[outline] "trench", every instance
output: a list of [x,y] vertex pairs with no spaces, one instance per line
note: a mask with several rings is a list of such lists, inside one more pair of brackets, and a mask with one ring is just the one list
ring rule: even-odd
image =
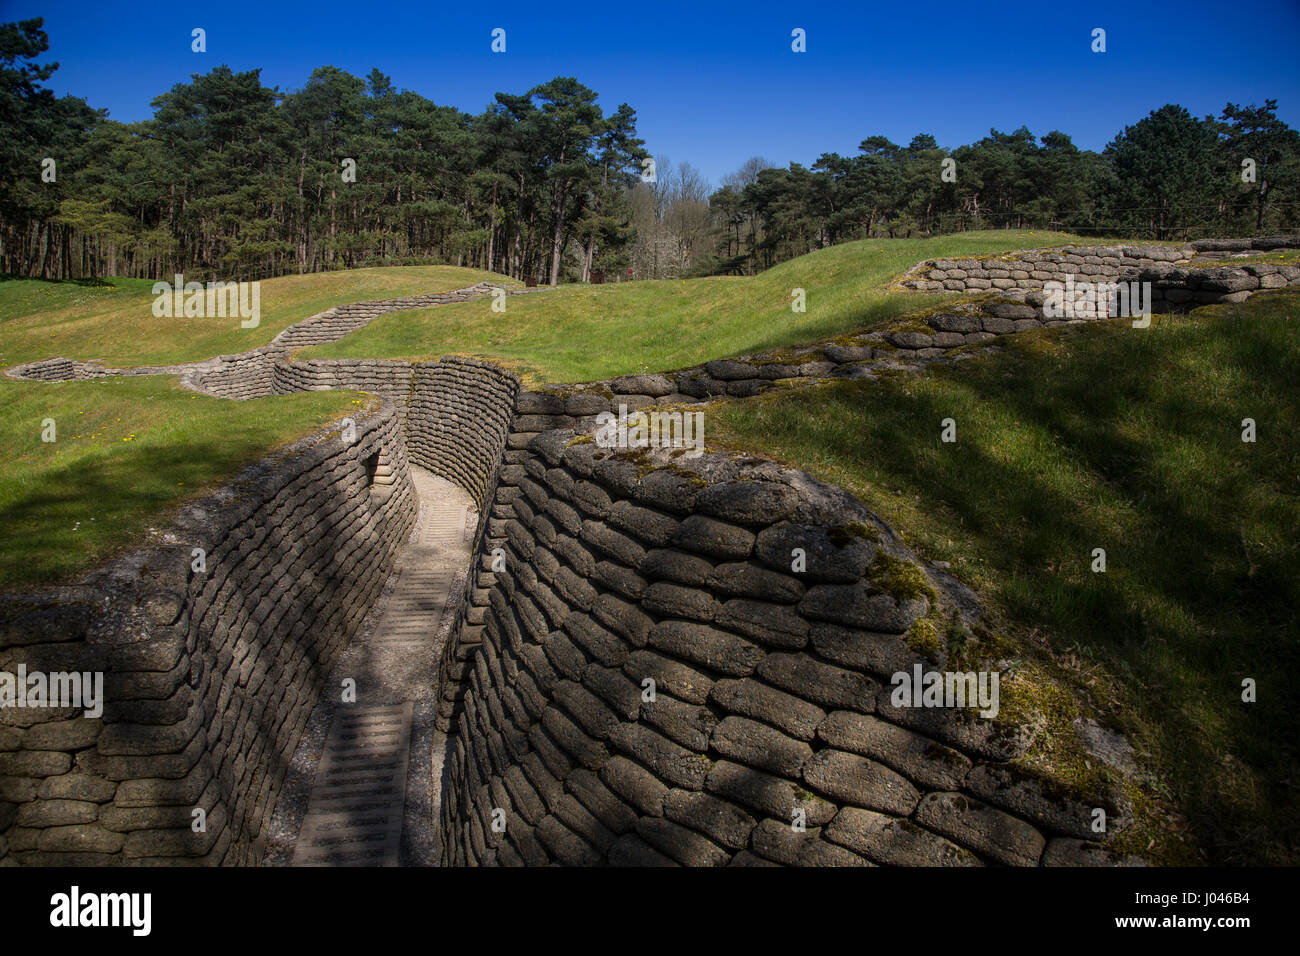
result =
[[[383,582],[362,590],[364,605],[345,608],[346,623],[325,622],[325,628],[344,632],[312,635],[275,625],[265,661],[276,657],[282,645],[307,652],[312,664],[283,686],[256,695],[276,714],[249,737],[244,720],[231,724],[240,759],[229,772],[237,789],[257,794],[252,811],[232,824],[220,816],[219,840],[186,837],[174,856],[206,856],[210,862],[280,866],[435,865],[442,851],[437,844],[440,786],[447,737],[438,727],[439,668],[443,645],[453,630],[469,571],[473,543],[482,529],[480,504],[491,492],[504,447],[518,382],[513,376],[479,362],[451,358],[423,364],[354,362],[324,363],[326,374],[300,382],[287,360],[295,348],[340,338],[388,312],[462,301],[487,294],[494,287],[483,283],[453,292],[341,306],[291,325],[267,345],[244,353],[181,365],[116,369],[59,358],[7,370],[10,377],[54,382],[122,375],[178,375],[184,388],[232,400],[303,390],[353,388],[379,395],[385,402],[378,430],[367,420],[357,446],[326,453],[327,470],[312,488],[335,487],[347,493],[358,516],[384,514],[406,539],[381,548],[387,525],[355,525],[367,544],[336,539],[329,550],[342,554],[386,553],[385,566],[358,571]],[[332,516],[293,508],[294,526],[332,528]],[[222,710],[243,713],[230,696],[212,700],[222,746],[227,735]],[[279,540],[283,537],[269,512],[259,526]],[[223,809],[234,794],[215,797]],[[213,686],[231,685],[233,674]]]
[[[411,479],[418,501],[418,517],[411,535],[399,553],[393,575],[360,631],[335,667],[293,757],[290,772],[274,816],[265,864],[273,866],[435,866],[439,849],[434,841],[446,736],[435,728],[437,667],[465,583],[478,512],[466,491],[418,466],[411,469]],[[345,681],[355,681],[355,700],[343,701],[343,686]]]
[[[1020,278],[1003,263],[922,263],[903,278],[913,288],[983,290],[985,282],[1023,285],[914,323],[774,355],[715,360],[693,369],[527,392],[512,374],[474,359],[289,361],[292,347],[343,336],[381,313],[483,295],[482,286],[437,296],[344,306],[292,326],[264,348],[183,366],[113,370],[60,358],[7,370],[11,377],[55,381],[123,374],[180,374],[183,386],[233,399],[304,390],[355,389],[380,395],[387,403],[356,449],[333,445],[311,460],[312,476],[283,474],[284,502],[248,518],[250,566],[288,567],[300,555],[267,529],[289,514],[310,532],[310,567],[286,598],[257,574],[246,587],[253,606],[224,621],[230,588],[193,589],[194,636],[216,674],[194,704],[177,665],[165,677],[177,701],[138,704],[95,744],[69,737],[65,753],[36,753],[29,798],[34,810],[60,811],[56,790],[35,800],[35,779],[75,758],[117,802],[78,861],[194,859],[275,865],[635,865],[1092,864],[1118,861],[1088,830],[1088,806],[1017,778],[1010,763],[1031,745],[1034,729],[970,727],[952,717],[890,710],[873,689],[916,657],[908,636],[932,600],[881,593],[865,572],[878,552],[901,564],[919,563],[887,526],[844,492],[772,463],[708,453],[689,467],[660,454],[648,466],[597,454],[586,432],[593,416],[625,403],[638,408],[756,395],[773,386],[863,377],[961,359],[1003,335],[1049,325],[1029,284],[1088,263],[1069,251]],[[1240,301],[1257,289],[1300,284],[1300,270],[1252,265],[1182,274],[1169,253],[1167,301]],[[979,603],[948,576],[928,568],[942,610],[976,616]],[[35,862],[77,851],[29,825],[15,854]],[[189,808],[200,795],[233,818],[202,839],[188,831]],[[352,604],[313,616],[330,591],[310,587],[315,571],[356,584]],[[304,662],[285,688],[261,683],[282,642]],[[794,579],[777,553],[816,540],[821,565]],[[290,632],[276,629],[287,606],[312,613]],[[807,812],[809,837],[788,833],[791,809]],[[1097,793],[1117,823],[1128,812],[1113,793]],[[868,538],[842,545],[832,532],[867,528]],[[663,695],[642,706],[645,678],[656,678]],[[187,762],[215,751],[227,756],[216,769]],[[1133,266],[1144,279],[1147,258],[1124,254]],[[264,620],[277,641],[256,640]],[[330,502],[319,522],[310,505]]]

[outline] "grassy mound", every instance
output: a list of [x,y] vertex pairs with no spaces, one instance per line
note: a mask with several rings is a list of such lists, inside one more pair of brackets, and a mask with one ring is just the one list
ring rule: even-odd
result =
[[[922,293],[904,294],[886,289],[893,278],[922,259],[937,257],[994,254],[1030,247],[1095,242],[1064,234],[1021,231],[969,232],[927,240],[866,240],[838,245],[794,259],[752,277],[718,277],[566,287],[508,299],[505,313],[491,312],[490,299],[389,315],[338,341],[301,350],[297,357],[425,359],[456,353],[492,360],[520,371],[529,383],[590,381],[625,374],[681,368],[708,360],[825,339],[850,330],[883,324],[917,308],[932,307],[942,299]],[[807,312],[792,312],[792,290],[804,289]]]
[[374,268],[284,277],[261,281],[259,326],[244,330],[237,318],[156,318],[152,313],[154,280],[118,278],[59,282],[11,278],[0,280],[0,367],[59,356],[85,361],[97,359],[113,367],[170,364],[207,359],[216,355],[242,352],[264,345],[287,326],[330,307],[353,302],[449,291],[485,280],[513,287],[519,284],[491,272],[445,266],[411,266]]
[[[42,585],[88,569],[114,554],[146,542],[149,527],[161,528],[184,501],[210,491],[274,449],[306,435],[374,398],[351,392],[312,392],[237,402],[203,396],[181,389],[174,377],[125,377],[45,385],[0,379],[0,420],[9,439],[9,454],[0,470],[0,526],[4,527],[5,546],[0,552],[0,591]],[[54,419],[56,441],[41,441],[46,419]]]
[[[919,375],[840,383],[727,404],[707,415],[710,442],[776,457],[849,489],[902,532],[925,557],[950,563],[955,574],[995,603],[995,611],[1021,640],[1049,645],[1103,701],[1186,813],[1197,841],[1210,860],[1221,863],[1296,863],[1300,858],[1300,829],[1294,815],[1300,750],[1294,728],[1300,697],[1292,676],[1300,670],[1300,437],[1300,295],[1258,295],[1244,305],[1204,307],[1188,317],[1157,317],[1152,329],[1135,331],[1125,319],[1028,333],[1005,340],[1004,351]],[[940,442],[942,420],[956,420],[957,442]],[[1256,681],[1258,702],[1242,702],[1242,681]],[[1245,418],[1256,422],[1257,442],[1241,441]],[[1105,549],[1106,572],[1093,572],[1095,548]]]

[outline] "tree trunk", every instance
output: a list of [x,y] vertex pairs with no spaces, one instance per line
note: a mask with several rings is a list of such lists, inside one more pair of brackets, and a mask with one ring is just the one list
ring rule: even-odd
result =
[[561,259],[565,200],[564,190],[560,190],[557,199],[557,208],[553,238],[551,266],[550,271],[550,286],[558,286],[558,278]]
[[486,267],[488,271],[494,271],[494,245],[496,225],[496,216],[497,210],[496,206],[498,185],[494,178],[493,184],[489,222],[489,231],[486,256],[487,256]]
[[[562,250],[563,226],[566,191],[563,183],[559,182],[556,186],[556,209],[552,251],[552,259],[550,273],[550,283],[552,287],[558,285],[558,277]],[[565,161],[566,145],[562,138],[557,164],[562,168]]]

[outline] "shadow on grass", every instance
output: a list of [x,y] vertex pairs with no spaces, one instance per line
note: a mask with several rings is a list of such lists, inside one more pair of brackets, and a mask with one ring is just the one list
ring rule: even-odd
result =
[[800,328],[795,336],[775,322],[768,334],[756,338],[747,349],[748,353],[755,354],[808,344],[816,344],[828,339],[860,331],[865,332],[873,331],[926,307],[933,308],[937,303],[936,297],[919,294],[886,294],[882,291],[878,298],[868,303],[849,318],[834,315],[825,321]]
[[59,279],[31,276],[23,276],[5,273],[0,273],[0,282],[17,281],[27,281],[40,282],[51,285],[72,285],[84,287],[114,287],[114,283],[109,279],[102,277],[70,278]]
[[[214,432],[208,439],[137,445],[128,458],[103,452],[42,470],[36,480],[23,485],[18,499],[0,507],[0,525],[7,529],[8,545],[0,555],[0,589],[44,587],[60,583],[125,550],[146,544],[149,527],[164,527],[181,507],[267,454],[265,445],[250,447],[245,455],[233,457],[229,440]],[[126,480],[140,483],[138,488],[122,488]]]
[[[1295,716],[1300,700],[1292,675],[1300,671],[1300,577],[1297,573],[1296,424],[1300,422],[1300,356],[1294,311],[1286,304],[1261,308],[1243,325],[1237,312],[1135,339],[1139,332],[1119,328],[1060,330],[1061,353],[1027,339],[1000,356],[889,384],[845,383],[816,394],[786,396],[791,408],[739,431],[784,458],[839,462],[867,485],[901,490],[924,501],[920,528],[902,529],[955,540],[983,566],[991,596],[1018,625],[1044,628],[1059,652],[1074,647],[1119,677],[1137,743],[1151,750],[1211,860],[1228,864],[1296,862],[1300,838],[1293,812],[1299,760]],[[951,416],[960,423],[957,445],[939,443],[940,422]],[[1241,442],[1241,419],[1257,418],[1261,437],[1254,445]],[[1106,548],[1107,573],[1090,572],[1092,548]],[[1244,678],[1257,681],[1258,703],[1241,702]],[[797,433],[793,446],[765,437],[784,426]],[[735,405],[726,413],[744,424],[746,410]]]

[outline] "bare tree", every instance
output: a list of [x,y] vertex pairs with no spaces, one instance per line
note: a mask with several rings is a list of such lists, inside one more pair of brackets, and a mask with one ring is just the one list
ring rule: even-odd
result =
[[747,186],[757,181],[758,175],[763,169],[777,168],[775,164],[760,156],[749,157],[736,172],[729,174],[723,178],[722,186],[731,186],[738,190],[742,190]]
[[633,267],[638,278],[673,278],[688,272],[711,255],[713,226],[708,201],[712,187],[699,171],[688,163],[673,164],[668,156],[658,156],[655,161],[656,177],[654,182],[636,184],[630,198],[638,238],[633,253]]

